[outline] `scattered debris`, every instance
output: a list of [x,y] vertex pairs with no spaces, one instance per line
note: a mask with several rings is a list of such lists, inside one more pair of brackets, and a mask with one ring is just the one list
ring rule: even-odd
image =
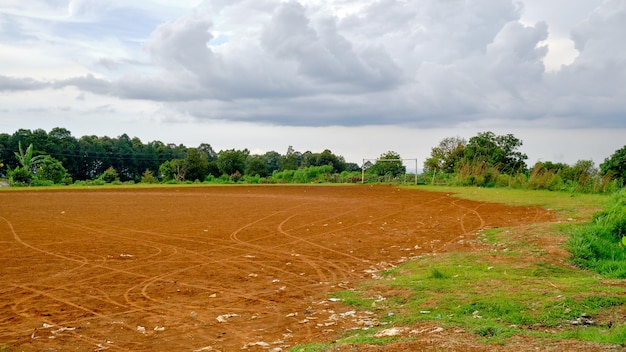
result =
[[219,323],[223,323],[229,321],[227,320],[233,317],[237,317],[240,315],[236,314],[225,314],[217,317],[216,319]]
[[99,343],[97,344],[96,345],[97,348],[94,350],[95,352],[102,351],[109,349],[109,347],[103,346],[103,345]]
[[251,347],[257,346],[262,347],[269,347],[270,345],[270,344],[266,342],[261,341],[259,342],[255,342],[249,343],[243,346],[242,349],[247,349]]
[[589,316],[585,313],[583,313],[580,317],[570,322],[572,325],[579,326],[592,326],[596,324],[594,320]]
[[392,327],[392,328],[382,330],[378,332],[373,336],[377,338],[388,337],[393,337],[398,336],[402,334],[407,331],[407,328]]
[[52,334],[57,334],[66,331],[72,331],[76,329],[77,328],[69,327],[62,327],[56,330],[51,331]]

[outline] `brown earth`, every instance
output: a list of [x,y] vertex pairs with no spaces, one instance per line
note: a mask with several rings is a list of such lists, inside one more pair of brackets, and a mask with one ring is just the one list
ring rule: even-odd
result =
[[[376,318],[367,312],[356,312],[328,298],[330,292],[352,288],[357,282],[418,255],[475,249],[477,230],[489,227],[506,227],[554,220],[554,214],[538,207],[515,207],[456,199],[447,194],[383,186],[358,186],[271,186],[150,188],[0,192],[0,347],[12,351],[151,351],[285,351],[294,345],[335,340],[345,330],[376,325]],[[443,349],[486,350],[461,330],[442,333],[434,330],[413,342],[396,345],[395,350]],[[422,326],[423,332],[437,327]],[[340,346],[340,350],[351,350],[351,346]]]

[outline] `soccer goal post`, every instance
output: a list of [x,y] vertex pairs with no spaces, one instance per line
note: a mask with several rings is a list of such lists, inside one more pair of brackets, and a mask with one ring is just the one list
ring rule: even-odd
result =
[[364,184],[365,180],[365,178],[366,162],[370,162],[374,161],[374,164],[378,162],[401,162],[403,165],[405,161],[414,161],[415,165],[415,179],[414,184],[417,185],[417,158],[410,158],[408,159],[363,159],[362,168],[361,166],[362,172],[362,184]]

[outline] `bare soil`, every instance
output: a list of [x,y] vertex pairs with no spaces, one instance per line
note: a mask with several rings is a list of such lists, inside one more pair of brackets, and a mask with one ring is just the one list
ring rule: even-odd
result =
[[[0,346],[10,351],[256,351],[285,351],[298,344],[331,341],[347,330],[376,324],[376,318],[328,299],[330,292],[352,288],[356,283],[415,256],[452,251],[474,251],[478,230],[489,227],[508,227],[555,220],[555,214],[538,207],[516,207],[463,200],[444,194],[386,186],[273,186],[142,188],[105,188],[90,190],[39,190],[0,193]],[[425,324],[415,342],[360,350],[483,350],[490,349],[462,330],[442,331]],[[350,350],[351,346],[340,346],[339,350]]]

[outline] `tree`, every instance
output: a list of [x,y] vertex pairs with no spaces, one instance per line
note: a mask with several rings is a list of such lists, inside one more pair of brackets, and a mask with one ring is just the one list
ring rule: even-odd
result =
[[50,156],[45,156],[42,161],[38,165],[36,173],[36,177],[40,180],[44,180],[51,181],[55,184],[70,183],[71,179],[68,175],[67,171],[60,161]]
[[263,156],[257,155],[253,155],[248,158],[247,165],[245,171],[245,175],[252,176],[258,175],[261,177],[266,177],[270,175],[266,162]]
[[185,169],[185,175],[184,179],[196,181],[195,180],[203,181],[208,174],[208,169],[209,165],[208,156],[206,152],[202,149],[198,148],[188,148],[187,155],[183,161],[183,166]]
[[245,172],[247,157],[248,159],[249,152],[247,149],[241,150],[230,149],[218,152],[217,166],[222,174],[231,175],[237,173],[242,174]]
[[485,163],[489,166],[494,167],[499,171],[508,174],[514,174],[526,169],[525,161],[528,157],[524,154],[516,150],[523,145],[523,142],[515,137],[511,134],[501,136],[497,136],[492,132],[488,132],[480,133],[470,139],[464,150],[462,162],[470,165],[474,165],[478,163]]
[[142,183],[152,184],[157,182],[157,181],[153,174],[151,170],[147,169],[146,169],[142,175],[141,182]]
[[442,171],[446,173],[454,173],[460,161],[463,157],[465,148],[467,142],[464,138],[458,137],[447,137],[440,141],[438,146],[431,149],[431,155],[424,163],[424,167],[425,171]]
[[102,175],[100,175],[99,179],[107,183],[115,182],[116,181],[120,181],[120,179],[118,174],[116,170],[111,165],[110,167],[106,169]]
[[302,153],[295,151],[293,147],[289,146],[286,154],[281,158],[280,167],[280,171],[287,170],[297,170],[301,164],[302,160]]
[[17,159],[20,165],[24,168],[33,172],[36,166],[43,161],[43,155],[33,156],[33,144],[30,144],[27,148],[25,152],[22,147],[21,142],[19,142],[19,152],[14,152]]
[[203,143],[199,145],[198,149],[204,151],[207,157],[207,161],[211,162],[212,161],[216,161],[217,159],[217,154],[213,149],[210,144]]
[[14,169],[9,171],[9,182],[11,186],[18,185],[30,185],[32,182],[34,177],[32,171],[22,166],[19,166]]
[[282,158],[281,154],[275,151],[267,151],[263,156],[264,159],[267,167],[268,173],[271,174],[275,171],[280,169],[281,162],[281,158]]
[[396,177],[406,173],[406,167],[402,164],[401,157],[397,152],[393,151],[389,151],[382,154],[376,162],[367,169],[368,173],[374,174],[378,176],[388,176]]
[[166,181],[175,180],[176,182],[180,182],[184,180],[185,176],[186,170],[184,166],[184,159],[171,159],[173,160],[168,160],[161,164],[159,168],[159,176]]
[[612,174],[614,179],[616,179],[620,181],[622,185],[626,185],[626,145],[624,147],[618,150],[608,158],[607,157],[600,166],[601,171],[602,175]]

